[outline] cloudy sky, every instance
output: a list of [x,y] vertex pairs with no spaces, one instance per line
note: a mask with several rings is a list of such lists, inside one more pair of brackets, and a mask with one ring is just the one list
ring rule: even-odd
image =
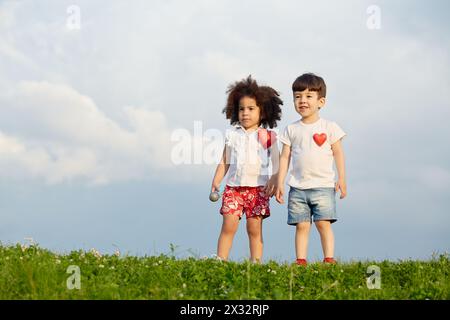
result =
[[[208,197],[214,166],[215,147],[228,125],[222,113],[229,84],[250,74],[260,82],[278,89],[284,102],[280,129],[299,118],[293,108],[290,85],[303,72],[314,72],[324,77],[328,85],[327,103],[321,114],[323,118],[336,121],[348,134],[344,141],[348,180],[348,198],[337,201],[339,221],[334,225],[337,257],[344,260],[361,259],[426,259],[450,249],[450,160],[448,120],[450,116],[450,29],[447,17],[450,7],[447,1],[267,1],[177,1],[72,1],[0,1],[0,240],[2,244],[23,243],[29,236],[44,247],[63,252],[94,247],[103,252],[119,251],[138,255],[168,253],[172,243],[178,256],[209,256],[215,252],[221,221],[218,203],[209,202]],[[287,209],[272,200],[272,216],[264,224],[265,258],[291,262],[294,258],[294,228],[286,224]],[[243,223],[236,237],[230,258],[240,260],[248,257],[248,243]],[[311,234],[309,258],[314,261],[322,258],[319,236],[314,228]],[[180,164],[173,156],[181,145],[188,154]]]

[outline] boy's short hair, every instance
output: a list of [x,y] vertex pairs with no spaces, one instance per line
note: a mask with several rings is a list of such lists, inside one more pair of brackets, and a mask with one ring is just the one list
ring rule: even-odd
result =
[[312,73],[306,73],[300,76],[293,82],[292,87],[293,92],[299,91],[299,92],[303,91],[307,89],[311,91],[316,91],[318,94],[318,98],[326,97],[326,86],[325,82],[323,78]]

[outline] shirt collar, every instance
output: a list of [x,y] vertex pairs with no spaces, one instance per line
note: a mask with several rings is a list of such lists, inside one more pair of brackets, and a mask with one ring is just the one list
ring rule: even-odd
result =
[[[236,124],[235,126],[234,124],[235,129],[242,129],[242,131],[247,133],[247,132],[240,124]],[[251,133],[256,132],[260,129],[264,129],[264,128],[261,124],[257,129],[251,132]]]

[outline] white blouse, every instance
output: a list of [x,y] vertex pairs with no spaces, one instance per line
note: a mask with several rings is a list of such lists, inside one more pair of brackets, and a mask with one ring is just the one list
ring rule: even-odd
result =
[[267,130],[271,136],[272,144],[267,148],[259,138],[258,132],[265,129],[260,127],[256,130],[248,132],[241,125],[237,125],[227,131],[225,140],[227,159],[230,165],[227,174],[227,185],[232,187],[237,186],[248,186],[252,187],[259,186],[264,186],[270,178],[272,174],[278,172],[279,154],[278,142],[276,138],[276,132],[272,130]]

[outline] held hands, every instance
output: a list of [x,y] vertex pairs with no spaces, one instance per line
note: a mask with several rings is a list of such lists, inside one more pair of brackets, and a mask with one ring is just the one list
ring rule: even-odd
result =
[[275,195],[277,184],[276,186],[277,181],[277,177],[275,175],[271,177],[264,187],[265,195],[271,197]]
[[347,191],[345,179],[339,179],[335,184],[335,190],[337,193],[340,189],[340,199],[342,199],[346,197],[347,193]]
[[284,190],[284,184],[278,184],[276,191],[276,201],[281,204],[284,204],[284,198],[283,200]]

